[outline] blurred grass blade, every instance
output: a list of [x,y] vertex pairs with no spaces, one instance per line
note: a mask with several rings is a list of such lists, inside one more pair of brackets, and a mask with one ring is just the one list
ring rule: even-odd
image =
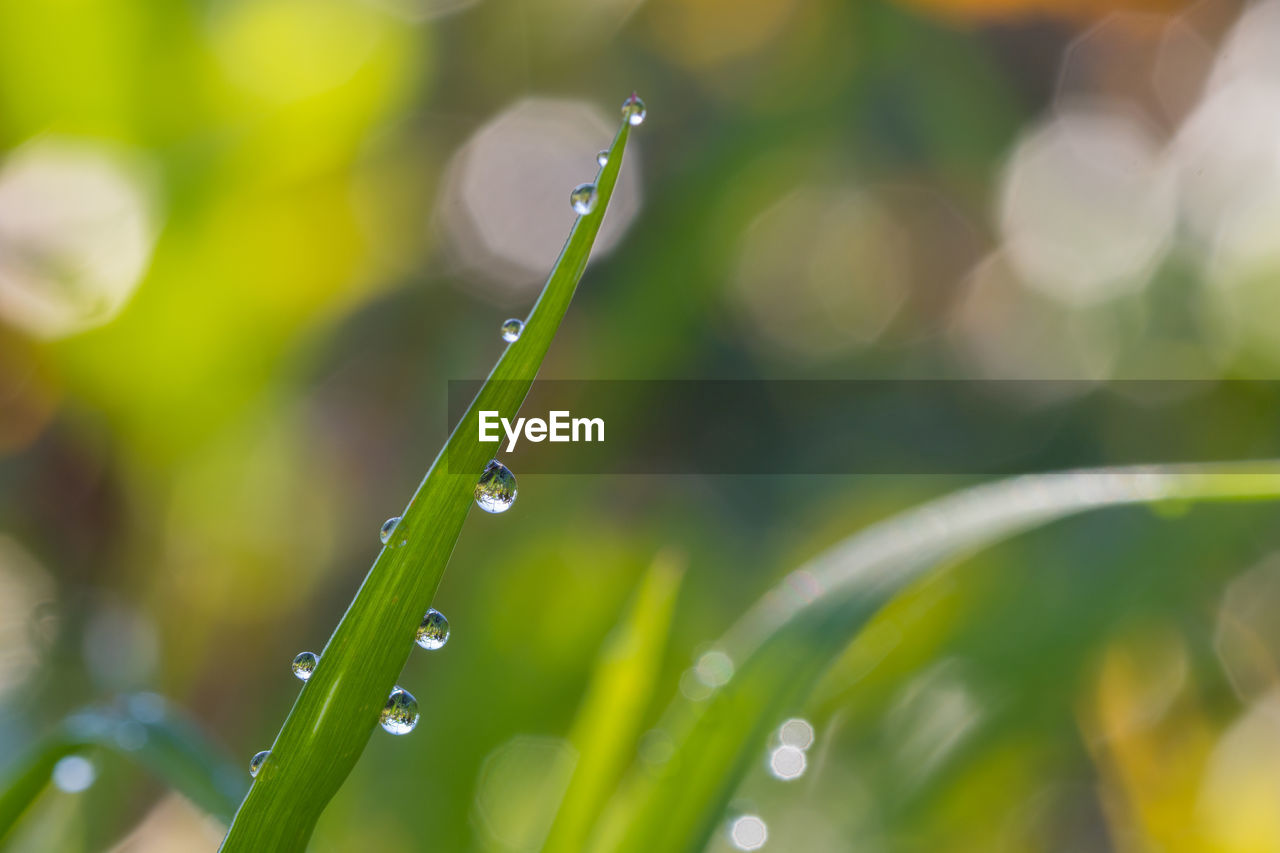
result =
[[229,822],[248,785],[245,771],[234,766],[212,746],[196,724],[152,695],[142,694],[124,702],[125,711],[113,708],[90,708],[65,718],[55,729],[37,741],[6,770],[0,786],[0,842],[49,783],[53,768],[61,758],[95,747],[111,750],[143,765],[199,807],[224,822]]
[[1088,510],[1138,503],[1234,499],[1272,499],[1280,497],[1280,463],[1271,462],[1237,466],[1191,466],[1093,470],[1021,477],[967,489],[861,531],[794,572],[741,618],[717,645],[737,664],[731,680],[701,703],[677,698],[661,724],[676,745],[673,757],[654,772],[636,767],[602,819],[594,849],[636,851],[699,851],[726,817],[726,806],[751,763],[763,755],[769,732],[799,706],[827,667],[880,607],[927,571],[1026,530]]
[[583,273],[616,182],[631,127],[624,120],[597,179],[597,201],[593,212],[578,217],[519,339],[508,346],[401,515],[395,538],[407,544],[382,550],[324,650],[316,670],[300,694],[226,836],[223,851],[291,851],[304,849],[320,814],[357,762],[413,646],[416,627],[429,607],[471,505],[475,485],[491,454],[475,440],[480,409],[498,411],[501,417],[514,418],[538,370]]
[[683,558],[665,552],[658,555],[642,582],[626,615],[604,645],[569,738],[579,757],[575,770],[543,849],[549,853],[577,853],[585,848],[585,841],[599,812],[635,754],[643,717],[653,698],[653,691],[661,666],[677,594],[683,572]]

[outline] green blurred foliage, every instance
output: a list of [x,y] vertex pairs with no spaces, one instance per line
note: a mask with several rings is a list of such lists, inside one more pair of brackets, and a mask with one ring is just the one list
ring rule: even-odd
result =
[[[71,334],[42,336],[9,317],[0,328],[0,545],[0,658],[0,750],[5,757],[78,706],[142,688],[170,697],[243,761],[270,742],[293,701],[292,655],[322,646],[375,555],[377,527],[402,504],[445,438],[445,381],[482,375],[499,351],[498,323],[534,293],[481,287],[490,271],[459,264],[440,221],[466,215],[449,189],[450,161],[474,133],[525,96],[571,97],[606,112],[634,87],[650,105],[639,146],[640,209],[616,249],[595,259],[541,375],[553,378],[962,377],[977,371],[956,331],[971,269],[1000,247],[1000,177],[1018,137],[1054,105],[1064,51],[1092,21],[1029,14],[1057,4],[960,4],[937,17],[923,4],[613,0],[584,9],[563,0],[481,0],[451,12],[435,0],[237,0],[185,3],[156,0],[0,0],[0,154],[49,139],[77,139],[125,161],[157,224],[145,272],[114,320]],[[1263,697],[1239,695],[1215,643],[1224,588],[1277,548],[1273,509],[1214,507],[1169,520],[1138,509],[1066,523],[974,559],[895,602],[845,654],[802,714],[819,730],[805,777],[785,784],[765,772],[768,744],[734,805],[768,820],[771,850],[1142,850],[1269,850],[1280,830],[1247,804],[1270,781],[1212,771],[1225,737]],[[665,644],[638,726],[652,726],[692,660],[783,573],[862,526],[960,484],[939,478],[601,478],[527,476],[513,513],[469,519],[437,600],[454,629],[445,651],[412,656],[402,680],[422,701],[423,720],[411,738],[376,737],[319,826],[313,849],[520,850],[507,830],[550,806],[527,764],[591,737],[591,677],[660,552],[686,564]],[[782,199],[807,188],[870,201],[893,225],[874,245],[901,245],[901,302],[881,330],[846,345],[840,327],[814,327],[840,344],[820,351],[779,345],[740,286],[744,234]],[[1244,288],[1216,290],[1189,237],[1178,233],[1144,285],[1100,306],[1069,306],[1024,293],[1053,329],[1084,327],[1116,347],[1116,375],[1133,375],[1176,354],[1194,375],[1262,375],[1276,363],[1268,312],[1272,266],[1243,268]],[[105,752],[89,792],[45,794],[18,843],[30,849],[102,850],[131,832],[194,844],[218,835],[140,770]],[[1159,690],[1123,667],[1127,648],[1176,672],[1148,718],[1126,728],[1107,716]],[[826,281],[801,248],[777,259],[800,294]],[[495,782],[488,759],[505,746],[532,754]],[[834,268],[850,291],[878,285],[846,274],[869,259],[855,255]],[[1221,323],[1242,345],[1222,357]],[[956,718],[928,717],[956,696]],[[482,805],[495,784],[507,811]],[[1241,813],[1213,806],[1235,791]]]

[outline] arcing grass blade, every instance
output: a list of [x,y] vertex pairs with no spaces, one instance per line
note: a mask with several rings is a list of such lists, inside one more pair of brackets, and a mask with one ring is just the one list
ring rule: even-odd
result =
[[196,725],[152,695],[142,694],[124,701],[125,711],[108,708],[91,708],[70,716],[28,749],[8,770],[0,789],[0,842],[4,839],[28,807],[47,786],[54,766],[64,757],[93,747],[113,750],[147,767],[201,808],[225,822],[229,821],[246,788],[245,776],[212,747]]
[[577,219],[542,292],[518,339],[507,348],[405,509],[389,546],[383,549],[329,641],[315,669],[278,734],[267,759],[235,817],[221,849],[228,851],[291,851],[304,849],[320,814],[357,762],[413,645],[415,631],[432,600],[471,505],[476,484],[490,457],[476,440],[479,410],[499,411],[501,417],[514,418],[540,366],[583,273],[615,185],[633,119],[624,104],[624,120],[597,179],[594,208]]
[[569,738],[579,757],[574,772],[543,849],[549,853],[577,853],[582,850],[596,817],[620,779],[635,751],[642,719],[653,698],[653,688],[660,669],[682,573],[679,559],[669,554],[660,554],[642,581],[629,610],[605,644]]
[[1024,531],[1088,510],[1129,504],[1195,500],[1280,498],[1280,462],[1239,466],[1204,466],[1100,470],[1020,477],[955,493],[857,534],[793,573],[755,606],[721,640],[717,647],[738,665],[731,679],[702,703],[676,699],[662,725],[677,746],[672,758],[653,774],[637,769],[615,799],[598,829],[596,849],[635,851],[702,851],[753,758],[760,756],[770,730],[796,709],[832,661],[878,609],[926,571]]

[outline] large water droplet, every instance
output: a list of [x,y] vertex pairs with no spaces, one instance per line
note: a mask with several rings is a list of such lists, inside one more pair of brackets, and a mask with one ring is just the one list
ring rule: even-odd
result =
[[577,186],[571,191],[570,200],[574,212],[580,215],[587,215],[594,209],[597,199],[596,186],[592,183],[585,183]]
[[319,656],[312,652],[308,651],[304,651],[296,656],[293,660],[291,667],[293,672],[296,677],[303,681],[309,680],[319,660]]
[[510,509],[517,496],[517,479],[507,467],[495,459],[490,461],[478,481],[474,493],[476,502],[480,508],[489,513],[500,513]]
[[249,770],[251,777],[256,777],[269,755],[269,750],[265,750],[257,753],[252,757],[249,763]]
[[609,149],[603,149],[597,153],[596,158],[597,162],[600,167],[603,167],[607,165],[609,158]]
[[397,685],[391,693],[381,714],[380,723],[383,729],[394,735],[402,735],[411,732],[417,724],[419,718],[418,701],[407,691]]
[[422,649],[433,650],[441,648],[447,643],[450,634],[449,623],[445,616],[433,607],[425,615],[417,631],[416,642]]
[[[402,517],[397,516],[387,519],[381,527],[379,537],[382,544],[387,545],[390,541]],[[403,539],[397,544],[405,544]]]
[[85,790],[91,786],[96,777],[96,767],[87,759],[78,755],[71,755],[60,759],[54,766],[52,773],[52,780],[55,786],[60,790],[67,793],[76,793]]
[[505,321],[501,327],[501,334],[504,341],[512,343],[518,340],[524,328],[524,322],[518,319],[513,318]]
[[622,113],[624,117],[633,126],[640,125],[645,119],[647,114],[644,102],[634,92],[622,103]]

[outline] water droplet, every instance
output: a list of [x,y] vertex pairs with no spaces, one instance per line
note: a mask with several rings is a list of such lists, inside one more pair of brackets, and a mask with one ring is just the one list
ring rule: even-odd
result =
[[433,607],[425,615],[417,631],[416,642],[422,649],[433,650],[441,648],[447,643],[450,634],[449,623],[445,616]]
[[807,761],[804,751],[796,747],[784,745],[774,750],[770,756],[769,767],[771,773],[777,778],[783,780],[794,780],[803,775],[807,766]]
[[319,661],[319,656],[312,652],[308,651],[304,651],[296,656],[293,660],[291,667],[294,674],[297,678],[303,681],[307,681],[312,675],[316,666]]
[[[381,527],[379,537],[382,544],[387,545],[402,518],[398,516],[387,519]],[[401,540],[399,544],[404,544],[404,540]]]
[[507,467],[495,459],[489,462],[477,483],[474,493],[476,502],[481,509],[490,513],[500,513],[509,510],[517,496],[517,479]]
[[249,772],[251,777],[256,777],[269,755],[269,750],[265,750],[257,753],[252,757],[249,763]]
[[634,126],[639,125],[645,120],[647,114],[644,102],[634,92],[622,103],[622,114],[630,124]]
[[730,839],[734,847],[741,850],[756,850],[762,848],[767,840],[768,834],[765,822],[759,816],[747,814],[739,817],[733,821],[730,827]]
[[504,341],[512,343],[518,340],[524,328],[524,322],[518,319],[513,318],[505,321],[501,327],[501,334]]
[[596,158],[597,162],[600,167],[603,167],[607,165],[609,158],[609,149],[602,149],[597,153]]
[[580,215],[589,214],[594,208],[597,200],[596,187],[594,183],[585,183],[577,186],[571,191],[570,200],[574,212]]
[[397,685],[390,694],[386,704],[381,714],[380,722],[383,729],[392,734],[397,735],[406,734],[413,730],[419,719],[418,701],[407,691]]
[[96,777],[96,768],[88,759],[77,755],[71,755],[60,759],[55,765],[52,772],[52,780],[55,786],[60,790],[67,793],[76,793],[85,790],[91,786]]
[[815,732],[813,727],[807,720],[800,718],[793,718],[784,722],[779,729],[779,740],[782,745],[789,746],[802,750],[807,750],[812,744],[815,738]]

